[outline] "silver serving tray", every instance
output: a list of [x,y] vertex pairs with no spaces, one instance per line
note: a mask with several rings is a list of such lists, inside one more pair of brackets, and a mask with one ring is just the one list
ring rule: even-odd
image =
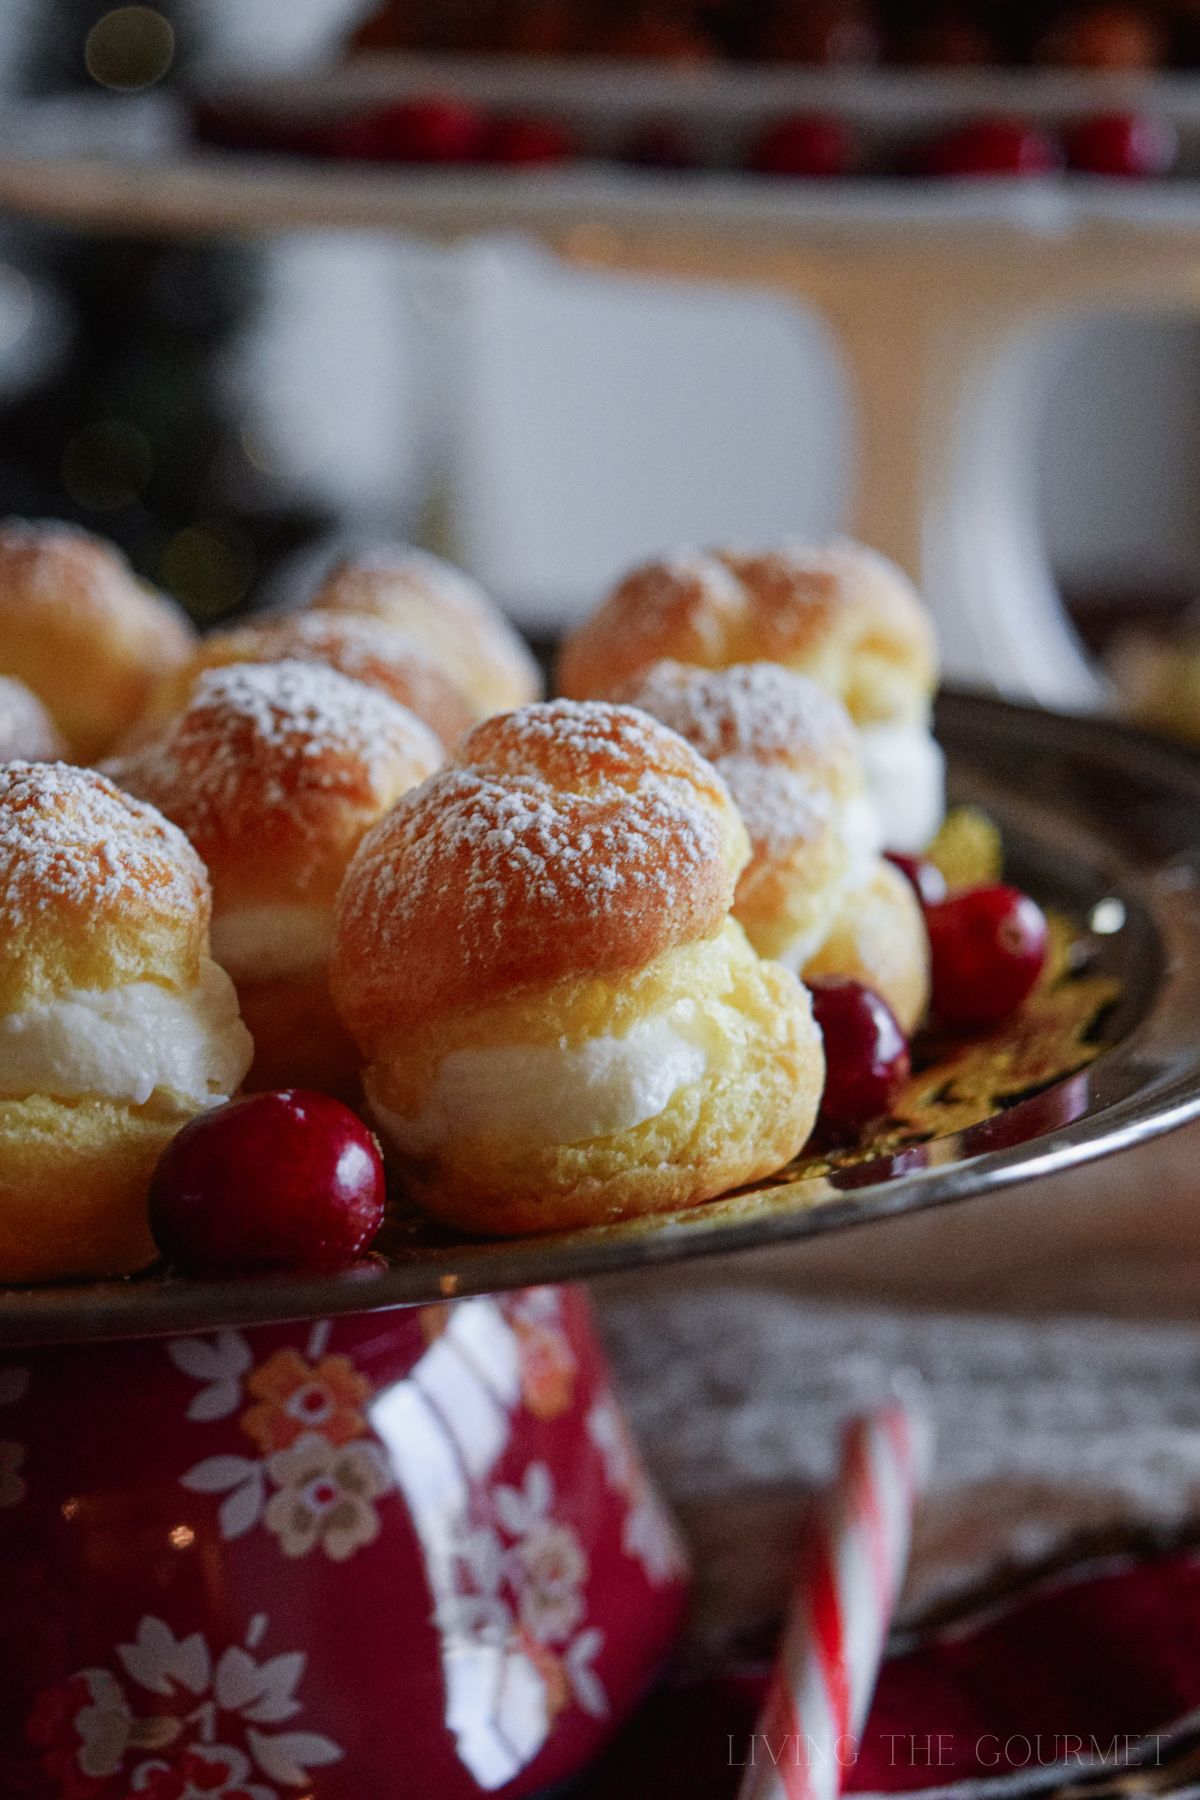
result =
[[138,1279],[0,1291],[0,1342],[77,1341],[192,1331],[376,1309],[539,1283],[580,1279],[631,1267],[791,1241],[885,1217],[958,1201],[1122,1150],[1200,1116],[1200,757],[1106,721],[1064,716],[985,697],[949,692],[939,705],[938,732],[949,756],[954,797],[976,800],[1001,819],[1011,878],[1089,930],[1095,965],[1120,983],[1120,998],[1103,1019],[1101,1051],[1085,1070],[1017,1102],[984,1123],[920,1147],[817,1177],[780,1180],[654,1220],[502,1242],[458,1241],[429,1227],[392,1230],[388,1251],[339,1276],[320,1279],[278,1276],[203,1282],[152,1272]]

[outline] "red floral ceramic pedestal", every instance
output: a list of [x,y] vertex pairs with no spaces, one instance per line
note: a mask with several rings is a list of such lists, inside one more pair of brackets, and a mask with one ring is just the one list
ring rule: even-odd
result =
[[4,1352],[0,1368],[0,1790],[10,1800],[437,1800],[536,1794],[584,1768],[638,1699],[669,1650],[687,1592],[681,1547],[629,1441],[581,1291],[543,1288],[431,1307],[209,1336]]

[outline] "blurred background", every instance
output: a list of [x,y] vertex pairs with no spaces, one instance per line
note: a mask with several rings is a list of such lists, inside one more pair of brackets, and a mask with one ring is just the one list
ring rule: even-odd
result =
[[[862,532],[907,561],[941,613],[953,675],[1069,703],[1093,703],[1106,691],[1061,631],[1060,600],[1092,653],[1120,649],[1122,680],[1154,685],[1129,624],[1169,630],[1200,588],[1200,335],[1184,278],[1143,304],[1121,284],[1148,244],[1200,248],[1200,9],[1190,0],[1053,5],[849,0],[678,0],[600,5],[593,0],[183,0],[122,7],[94,0],[6,0],[0,32],[0,448],[0,511],[65,516],[111,536],[202,622],[214,622],[303,585],[332,544],[379,536],[420,541],[466,564],[535,636],[550,637],[634,558],[679,543]],[[987,234],[1019,273],[1023,233],[1040,257],[1018,367],[996,321],[987,329],[1009,361],[997,395],[944,336],[888,414],[836,305],[804,271],[805,226],[827,260],[913,239],[896,303],[938,298],[955,233]],[[154,222],[152,188],[195,175],[243,195],[238,232]],[[798,251],[794,276],[736,282],[741,219]],[[641,274],[647,232],[690,219],[688,268]],[[136,175],[127,233],[92,206],[116,172]],[[287,197],[324,182],[288,232],[271,230],[271,182]],[[39,204],[39,177],[61,164],[76,187],[70,206]],[[375,208],[354,231],[333,228],[357,181]],[[418,193],[436,232],[404,230],[407,191]],[[1109,272],[1061,289],[1079,241],[1078,267]],[[612,217],[633,219],[635,238],[603,236]],[[520,229],[525,216],[554,218],[556,234]],[[243,203],[260,175],[263,218]],[[445,183],[446,230],[428,184]],[[860,503],[865,463],[875,503]]]

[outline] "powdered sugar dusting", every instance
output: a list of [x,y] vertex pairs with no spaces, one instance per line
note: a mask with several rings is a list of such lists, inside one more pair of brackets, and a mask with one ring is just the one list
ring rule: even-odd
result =
[[189,911],[204,903],[208,885],[202,864],[183,833],[148,805],[130,798],[100,773],[60,763],[11,762],[0,767],[0,923],[11,929],[63,908],[96,916],[128,906],[162,912]]
[[128,562],[116,546],[72,523],[55,520],[32,520],[11,516],[0,521],[0,563],[15,558],[20,564],[20,598],[25,602],[53,604],[61,597],[65,566],[70,568],[72,581],[82,576],[102,587],[114,581],[134,581]]
[[63,746],[49,714],[37,697],[24,683],[14,678],[0,676],[0,763],[20,758],[27,760],[54,759],[62,754]]
[[411,545],[384,545],[370,547],[330,570],[329,580],[360,570],[368,574],[392,577],[462,610],[471,610],[482,616],[491,613],[491,602],[480,584],[451,562]]
[[631,689],[630,699],[678,732],[713,762],[729,787],[757,853],[776,858],[813,839],[839,820],[847,797],[862,786],[856,735],[843,706],[809,679],[770,663],[741,664],[724,671],[707,671],[661,662]]
[[756,852],[769,857],[783,856],[797,845],[811,842],[840,816],[841,805],[828,783],[823,783],[809,770],[797,769],[783,763],[764,763],[749,756],[722,758],[718,766],[731,791]]
[[552,937],[560,965],[589,954],[575,936],[609,920],[622,938],[632,914],[651,915],[654,936],[669,939],[688,929],[689,907],[705,908],[704,928],[713,929],[731,901],[737,866],[730,848],[731,802],[720,780],[679,738],[629,707],[557,701],[484,722],[466,740],[460,762],[403,799],[366,839],[345,887],[345,908],[386,944],[400,950],[408,943],[414,919],[439,916],[465,962],[500,957],[523,941],[540,958]]
[[314,611],[262,623],[252,623],[210,639],[212,665],[296,661],[323,664],[379,690],[412,710],[446,742],[456,742],[474,721],[474,712],[464,692],[428,649],[398,625],[369,614]]
[[488,765],[509,772],[542,774],[557,785],[589,789],[598,782],[628,790],[652,782],[655,768],[664,763],[682,773],[691,785],[712,785],[712,772],[694,758],[689,749],[665,736],[661,724],[633,706],[557,699],[503,716],[479,727],[463,749],[469,757],[473,748],[482,749]]
[[745,610],[746,598],[736,576],[716,557],[705,552],[680,550],[632,571],[617,587],[610,603],[624,630],[643,640],[654,641],[683,621],[718,655],[726,633],[733,628]]
[[370,550],[332,568],[310,603],[311,609],[377,614],[410,631],[466,684],[483,711],[528,699],[540,691],[540,677],[530,652],[504,615],[477,582],[455,566],[422,550],[407,548]]
[[397,898],[420,903],[422,887],[447,863],[466,866],[465,914],[488,921],[489,929],[500,932],[500,909],[522,905],[522,896],[564,908],[567,919],[582,908],[600,915],[620,912],[623,894],[631,887],[654,893],[667,906],[677,897],[679,882],[720,852],[720,838],[713,819],[685,805],[670,784],[650,782],[636,797],[602,790],[580,811],[562,809],[547,786],[531,776],[500,779],[469,769],[450,771],[425,789],[404,835],[407,856],[386,872],[395,882]]
[[339,672],[353,676],[377,663],[411,662],[415,672],[438,675],[438,666],[424,647],[401,628],[380,618],[365,614],[338,614],[313,611],[302,613],[274,623],[269,634],[270,639],[286,645],[288,657],[304,661],[306,650],[316,659],[325,659],[331,652],[337,655]]
[[735,665],[723,671],[698,670],[671,663],[656,664],[629,693],[630,704],[643,707],[683,736],[711,761],[730,755],[804,757],[843,761],[854,756],[855,737],[850,718],[840,703],[811,680],[768,661]]
[[199,678],[187,709],[148,744],[107,766],[114,775],[162,796],[177,788],[190,805],[218,812],[244,799],[248,770],[261,772],[263,779],[255,798],[264,809],[294,805],[297,772],[306,785],[334,788],[345,781],[349,765],[358,784],[364,779],[381,798],[390,795],[397,757],[411,759],[415,780],[439,766],[442,747],[417,717],[385,695],[323,665],[293,660],[266,664],[234,664],[208,671]]

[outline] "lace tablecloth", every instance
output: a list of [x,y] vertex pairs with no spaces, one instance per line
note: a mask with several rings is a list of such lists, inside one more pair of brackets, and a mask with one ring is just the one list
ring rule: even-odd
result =
[[772,1259],[760,1265],[771,1281],[755,1281],[756,1259],[741,1259],[724,1279],[716,1267],[692,1275],[685,1269],[597,1290],[600,1312],[631,1417],[653,1469],[697,1546],[700,1599],[692,1651],[702,1658],[764,1640],[782,1601],[808,1497],[831,1472],[840,1420],[904,1383],[921,1389],[936,1423],[937,1451],[931,1486],[920,1510],[901,1622],[914,1621],[1037,1568],[1138,1541],[1187,1539],[1200,1518],[1200,1326],[1087,1317],[1006,1317],[823,1302],[789,1291]]

